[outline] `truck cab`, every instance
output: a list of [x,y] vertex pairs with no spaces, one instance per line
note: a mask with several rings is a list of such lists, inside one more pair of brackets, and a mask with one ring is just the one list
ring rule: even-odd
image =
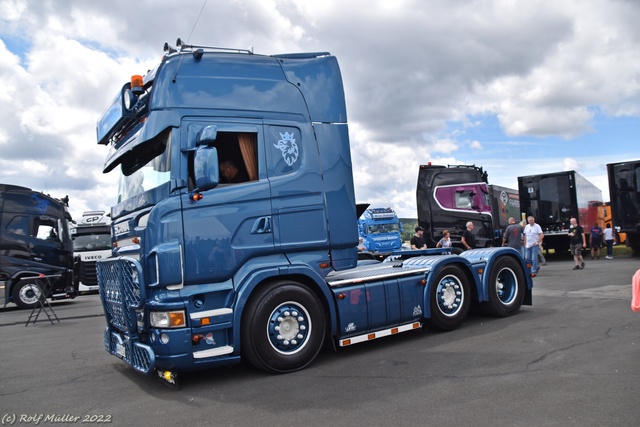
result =
[[96,269],[96,264],[98,260],[110,257],[112,252],[110,219],[103,211],[86,211],[78,222],[71,230],[73,240],[74,256],[77,260],[78,292],[98,292],[98,287]]
[[443,230],[449,230],[454,248],[462,249],[461,237],[466,228],[466,223],[470,221],[474,223],[473,233],[476,235],[477,247],[488,247],[493,245],[494,239],[494,227],[489,188],[486,181],[487,177],[482,168],[471,165],[461,165],[445,166],[428,164],[420,166],[417,187],[417,199],[418,225],[424,228],[424,236],[428,247],[434,247],[441,238]]
[[386,208],[369,208],[358,218],[358,229],[359,235],[363,240],[363,244],[368,252],[390,252],[402,249],[402,225],[395,211],[391,207]]
[[43,275],[51,277],[52,284],[51,299],[75,298],[76,294],[73,273],[73,250],[69,224],[71,217],[62,201],[21,186],[0,184],[0,282],[5,282],[3,291],[5,303],[12,302],[21,308],[31,308],[35,306],[40,295],[39,283],[37,277]]

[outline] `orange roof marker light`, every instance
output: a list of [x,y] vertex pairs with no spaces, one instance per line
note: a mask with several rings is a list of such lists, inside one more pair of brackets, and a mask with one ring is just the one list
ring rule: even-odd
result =
[[132,92],[138,94],[144,91],[143,81],[143,77],[140,75],[134,75],[132,76],[131,77],[131,88]]

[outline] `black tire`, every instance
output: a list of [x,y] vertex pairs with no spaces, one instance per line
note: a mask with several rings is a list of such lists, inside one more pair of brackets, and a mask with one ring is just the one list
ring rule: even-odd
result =
[[428,322],[429,325],[441,330],[452,330],[458,327],[465,319],[470,309],[471,303],[471,297],[468,277],[460,267],[455,265],[447,265],[438,272],[430,292],[430,318]]
[[495,316],[502,317],[510,316],[518,312],[521,307],[525,294],[525,275],[522,267],[518,261],[508,256],[503,256],[498,258],[493,267],[491,272],[489,284],[489,301],[481,303],[481,307],[484,313]]
[[35,280],[31,279],[32,280],[24,280],[17,283],[12,292],[12,297],[13,301],[19,308],[28,309],[35,307],[41,292],[39,287]]
[[325,338],[326,326],[325,314],[322,308],[322,303],[314,292],[299,283],[288,281],[280,281],[266,285],[254,292],[244,309],[242,321],[242,356],[257,368],[274,373],[285,373],[303,369],[313,361],[322,347]]

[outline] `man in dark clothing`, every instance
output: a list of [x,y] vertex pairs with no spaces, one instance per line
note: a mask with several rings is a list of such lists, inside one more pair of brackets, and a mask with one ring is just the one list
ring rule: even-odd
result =
[[517,223],[513,217],[509,217],[509,224],[506,229],[503,238],[503,246],[511,247],[515,249],[522,255],[522,235],[524,231],[524,227]]
[[570,218],[570,228],[569,233],[570,239],[570,250],[575,262],[574,270],[584,269],[585,265],[584,260],[582,254],[582,248],[586,246],[586,237],[584,233],[583,227],[578,224],[576,218]]
[[411,249],[427,249],[427,246],[424,240],[423,236],[424,230],[423,228],[419,226],[415,228],[415,234],[411,239],[410,241],[411,245]]
[[596,255],[598,260],[600,256],[600,250],[602,246],[602,242],[603,232],[602,228],[595,222],[594,225],[591,229],[591,240],[590,244],[591,250],[591,259],[593,260]]
[[466,222],[466,229],[462,235],[461,242],[466,250],[475,248],[476,244],[476,240],[475,235],[473,232],[474,225],[472,221]]

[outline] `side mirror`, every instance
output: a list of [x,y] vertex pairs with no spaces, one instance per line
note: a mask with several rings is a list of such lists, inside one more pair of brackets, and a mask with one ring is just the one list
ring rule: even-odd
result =
[[208,125],[201,129],[198,133],[196,137],[196,146],[208,145],[212,145],[215,141],[217,137],[217,126],[213,125]]
[[218,157],[216,148],[206,146],[208,147],[200,147],[196,150],[194,158],[194,171],[196,188],[201,191],[205,191],[216,187],[219,182],[219,168]]

